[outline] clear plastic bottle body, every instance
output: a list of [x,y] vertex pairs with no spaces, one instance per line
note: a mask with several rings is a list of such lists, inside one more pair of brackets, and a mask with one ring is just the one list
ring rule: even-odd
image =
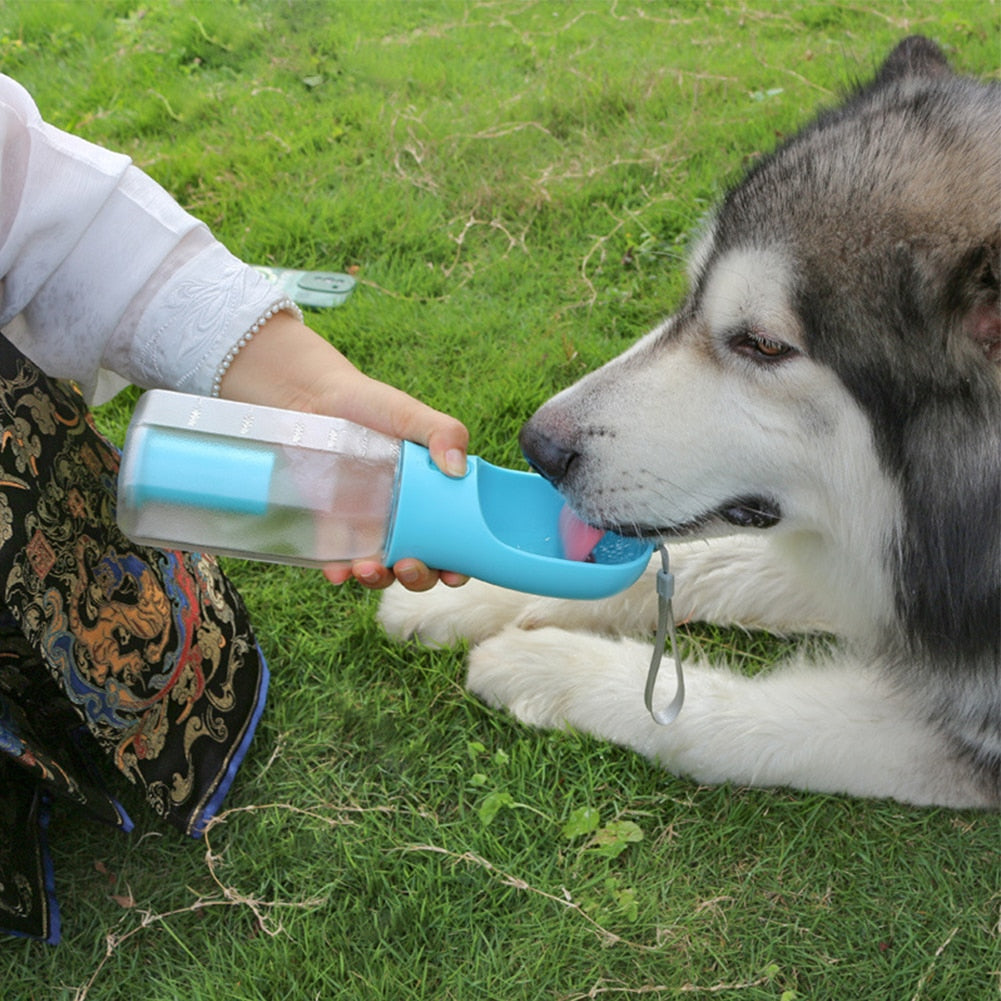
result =
[[237,557],[306,566],[325,566],[371,557],[390,567],[406,556],[506,587],[554,597],[593,599],[615,594],[636,581],[649,561],[653,546],[639,539],[624,539],[606,532],[590,554],[584,553],[602,533],[583,525],[575,534],[561,530],[565,501],[556,488],[537,474],[504,469],[470,455],[465,476],[451,477],[438,470],[425,446],[399,441],[344,420],[157,390],[145,394],[137,406],[127,437],[119,477],[118,522],[131,539],[166,549],[202,550]]
[[137,541],[166,548],[204,549],[227,555],[307,566],[317,566],[382,555],[392,514],[401,442],[345,420],[158,391],[143,396],[129,428],[120,475],[118,520],[124,532]]

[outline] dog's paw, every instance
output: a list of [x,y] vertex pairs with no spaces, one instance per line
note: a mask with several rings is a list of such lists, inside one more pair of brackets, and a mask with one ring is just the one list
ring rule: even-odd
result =
[[467,687],[491,707],[507,707],[521,722],[544,728],[562,728],[568,725],[601,734],[603,718],[618,705],[642,710],[643,661],[646,649],[630,643],[551,628],[527,631],[510,626],[470,652]]
[[559,688],[549,676],[552,655],[561,653],[560,647],[549,638],[559,630],[541,630],[528,633],[512,626],[470,651],[466,688],[492,708],[506,708],[522,722],[539,727],[561,727],[566,722],[560,712],[561,701]]
[[390,635],[400,639],[416,638],[428,646],[446,646],[465,639],[475,643],[492,636],[517,617],[525,606],[532,600],[529,596],[472,579],[460,588],[449,588],[439,585],[426,592],[410,592],[398,585],[391,586],[382,594],[377,620]]

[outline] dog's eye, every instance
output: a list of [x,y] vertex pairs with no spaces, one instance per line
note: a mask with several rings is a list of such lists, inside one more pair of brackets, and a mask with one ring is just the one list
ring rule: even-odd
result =
[[772,358],[779,357],[790,352],[791,348],[787,345],[775,340],[761,337],[757,337],[753,339],[754,349],[760,354]]
[[795,350],[789,345],[781,341],[766,337],[754,331],[746,330],[733,338],[731,343],[734,349],[759,361],[769,362],[778,360],[793,354]]

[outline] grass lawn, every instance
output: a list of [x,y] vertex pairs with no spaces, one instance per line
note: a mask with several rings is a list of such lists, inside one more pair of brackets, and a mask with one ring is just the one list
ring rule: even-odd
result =
[[[0,941],[0,983],[7,999],[312,1001],[316,999],[486,1001],[715,997],[755,1001],[983,1001],[1001,997],[1001,821],[996,817],[777,791],[695,787],[623,751],[573,733],[537,733],[479,704],[462,690],[464,650],[433,651],[391,644],[373,621],[377,598],[350,585],[337,591],[313,572],[233,561],[227,564],[251,608],[273,675],[269,709],[224,813],[202,844],[157,827],[129,789],[123,794],[138,830],[122,837],[58,811],[51,828],[65,936],[58,949],[20,940]],[[213,2],[8,0],[0,9],[0,68],[29,87],[49,121],[129,154],[247,261],[354,272],[360,284],[343,308],[310,314],[313,325],[372,375],[397,384],[468,422],[475,452],[493,462],[518,466],[517,427],[547,396],[623,349],[679,300],[685,243],[707,208],[742,167],[876,65],[897,39],[916,30],[936,37],[964,72],[999,76],[1001,6],[992,0],[646,2],[217,0]],[[782,656],[784,644],[764,637],[692,627],[687,640],[755,670]],[[120,437],[135,397],[132,391],[101,410],[103,426]]]

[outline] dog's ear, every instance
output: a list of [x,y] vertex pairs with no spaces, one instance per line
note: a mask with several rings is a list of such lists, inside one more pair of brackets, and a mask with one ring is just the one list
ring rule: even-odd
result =
[[874,87],[898,81],[908,77],[934,79],[950,75],[952,71],[944,54],[937,44],[924,36],[916,35],[905,38],[890,53],[879,70],[873,82]]
[[965,255],[947,285],[947,308],[951,315],[958,318],[960,329],[984,354],[991,362],[1001,365],[1001,234],[996,241],[976,248]]

